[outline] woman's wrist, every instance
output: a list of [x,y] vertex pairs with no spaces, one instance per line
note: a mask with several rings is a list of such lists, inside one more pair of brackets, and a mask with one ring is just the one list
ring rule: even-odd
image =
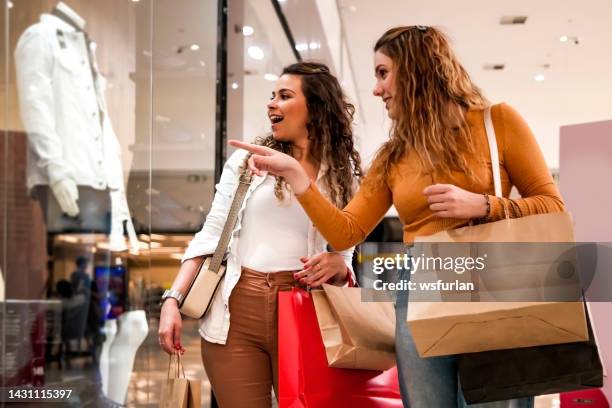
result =
[[302,194],[306,192],[310,186],[311,181],[303,167],[296,162],[296,165],[291,168],[287,173],[286,180],[291,186],[294,194],[298,195]]
[[336,274],[331,281],[332,284],[338,285],[342,284],[342,285],[346,283],[349,275],[349,271],[347,266],[344,269]]
[[168,297],[162,301],[162,305],[168,304],[172,304],[173,306],[178,307],[179,304],[177,299],[173,297]]
[[481,208],[479,212],[479,216],[475,217],[479,223],[484,223],[488,221],[491,213],[491,205],[490,196],[485,193],[480,195],[480,199],[482,203]]

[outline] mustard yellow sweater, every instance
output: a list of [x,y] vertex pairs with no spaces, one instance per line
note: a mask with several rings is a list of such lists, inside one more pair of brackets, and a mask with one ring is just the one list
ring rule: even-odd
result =
[[[550,174],[540,149],[530,129],[522,117],[512,108],[505,104],[493,105],[491,112],[498,145],[503,197],[495,197],[492,177],[490,156],[484,124],[484,110],[468,111],[467,119],[475,146],[475,155],[468,160],[479,180],[475,181],[458,171],[446,176],[437,171],[427,173],[419,171],[421,165],[415,153],[409,153],[391,168],[384,185],[378,186],[366,182],[344,209],[340,210],[324,198],[314,185],[297,198],[315,225],[335,250],[343,250],[361,242],[381,220],[391,205],[395,206],[403,226],[403,238],[405,243],[412,243],[416,236],[432,234],[443,230],[456,228],[467,224],[468,220],[437,217],[429,208],[426,197],[421,192],[431,184],[453,184],[470,192],[490,194],[491,209],[490,220],[495,221],[504,218],[503,205],[512,205],[520,210],[518,216],[565,211],[564,204]],[[513,185],[517,187],[522,198],[511,200],[507,198]],[[374,176],[369,173],[366,178]]]

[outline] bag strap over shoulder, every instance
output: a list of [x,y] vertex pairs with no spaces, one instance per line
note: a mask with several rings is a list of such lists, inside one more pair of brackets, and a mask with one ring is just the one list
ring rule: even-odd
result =
[[496,136],[492,120],[491,111],[491,106],[488,106],[484,111],[484,115],[485,129],[487,136],[491,160],[495,195],[498,197],[502,197],[502,190],[500,172],[500,167],[498,150]]
[[[218,272],[220,268],[231,237],[232,231],[236,223],[240,209],[252,180],[252,176],[248,175],[248,171],[245,167],[240,173],[238,181],[238,186],[235,192],[233,200],[229,210],[227,218],[216,248],[209,266],[209,270],[216,273]],[[245,160],[246,161],[250,155],[248,155]]]

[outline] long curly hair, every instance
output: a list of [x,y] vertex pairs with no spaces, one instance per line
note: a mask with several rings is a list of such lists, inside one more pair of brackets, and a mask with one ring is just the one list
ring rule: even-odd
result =
[[488,103],[480,90],[471,80],[467,72],[457,59],[444,33],[437,28],[425,26],[401,26],[390,29],[379,38],[374,47],[374,52],[379,51],[391,59],[394,66],[395,89],[393,100],[396,117],[392,121],[390,138],[378,151],[372,166],[373,182],[380,183],[385,181],[392,165],[408,152],[415,151],[422,164],[422,173],[429,173],[435,170],[447,175],[454,170],[462,171],[472,177],[476,177],[475,173],[468,165],[466,157],[474,151],[470,130],[467,124],[466,114],[470,109],[487,107]]
[[[339,208],[344,207],[355,193],[356,186],[363,175],[360,156],[355,148],[352,125],[355,108],[347,99],[336,77],[332,75],[326,65],[314,62],[298,62],[284,68],[281,75],[297,75],[301,77],[301,89],[305,96],[308,113],[307,127],[310,150],[310,154],[317,163],[328,165],[327,170],[323,176],[325,186],[329,193],[331,201]],[[266,146],[290,155],[292,154],[292,143],[276,141],[272,135],[256,138],[255,143]],[[282,177],[276,177],[275,196],[280,200],[284,199],[285,181]]]

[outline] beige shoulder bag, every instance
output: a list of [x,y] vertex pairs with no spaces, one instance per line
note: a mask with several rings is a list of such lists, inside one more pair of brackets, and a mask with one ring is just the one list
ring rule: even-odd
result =
[[186,292],[185,297],[180,306],[180,312],[186,316],[194,318],[200,318],[204,316],[208,310],[211,304],[215,293],[221,281],[225,274],[225,266],[223,259],[229,243],[232,231],[236,223],[240,209],[244,200],[247,191],[252,181],[252,177],[242,173],[239,177],[239,183],[235,193],[225,224],[215,251],[213,255],[204,257],[197,273]]

